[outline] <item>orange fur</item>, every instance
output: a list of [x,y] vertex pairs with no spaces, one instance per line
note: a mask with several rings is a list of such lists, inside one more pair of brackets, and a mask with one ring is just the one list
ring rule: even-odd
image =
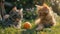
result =
[[43,6],[36,5],[37,9],[38,19],[34,22],[37,24],[43,24],[45,27],[47,24],[48,28],[50,26],[54,26],[56,23],[53,15],[52,12],[51,8],[46,4],[44,2]]

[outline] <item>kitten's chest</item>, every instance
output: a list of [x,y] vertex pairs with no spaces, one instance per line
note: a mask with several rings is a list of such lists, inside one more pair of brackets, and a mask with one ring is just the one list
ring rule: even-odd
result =
[[50,23],[52,21],[52,17],[50,16],[45,16],[47,17],[42,17],[41,19],[41,23],[48,23],[46,22]]

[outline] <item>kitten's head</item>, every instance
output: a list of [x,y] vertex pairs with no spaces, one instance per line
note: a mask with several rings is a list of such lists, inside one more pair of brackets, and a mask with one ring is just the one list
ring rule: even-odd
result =
[[45,16],[49,14],[49,9],[48,11],[47,7],[45,7],[41,8],[38,12],[40,17],[41,16]]
[[43,4],[43,6],[36,5],[37,7],[37,14],[40,16],[45,16],[49,14],[49,10],[47,6],[48,5]]

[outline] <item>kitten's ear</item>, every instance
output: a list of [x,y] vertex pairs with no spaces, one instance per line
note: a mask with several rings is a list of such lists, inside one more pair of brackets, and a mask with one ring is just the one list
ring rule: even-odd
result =
[[17,7],[15,6],[11,9],[15,11],[16,9],[17,11]]
[[23,8],[21,8],[20,11],[23,11]]
[[43,7],[45,7],[49,9],[50,7],[45,3],[44,2]]
[[43,8],[43,6],[37,5],[35,5],[38,11],[39,10],[42,8]]
[[43,6],[38,5],[34,5],[38,8],[43,8]]

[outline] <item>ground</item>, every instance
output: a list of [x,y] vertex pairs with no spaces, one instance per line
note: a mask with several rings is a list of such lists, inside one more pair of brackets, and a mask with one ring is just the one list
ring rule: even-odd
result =
[[[58,17],[56,18],[57,24],[55,27],[50,28],[46,28],[42,31],[38,32],[38,34],[60,34],[60,17]],[[2,29],[4,28],[0,27],[0,28],[0,34],[21,34],[23,30],[24,29],[17,29],[10,27]],[[30,31],[29,30],[25,32],[29,33],[27,34],[29,34]],[[35,30],[34,32],[32,32],[30,33],[36,34]],[[30,23],[33,25],[34,27],[34,23]],[[35,22],[33,21],[31,20],[31,22]]]

